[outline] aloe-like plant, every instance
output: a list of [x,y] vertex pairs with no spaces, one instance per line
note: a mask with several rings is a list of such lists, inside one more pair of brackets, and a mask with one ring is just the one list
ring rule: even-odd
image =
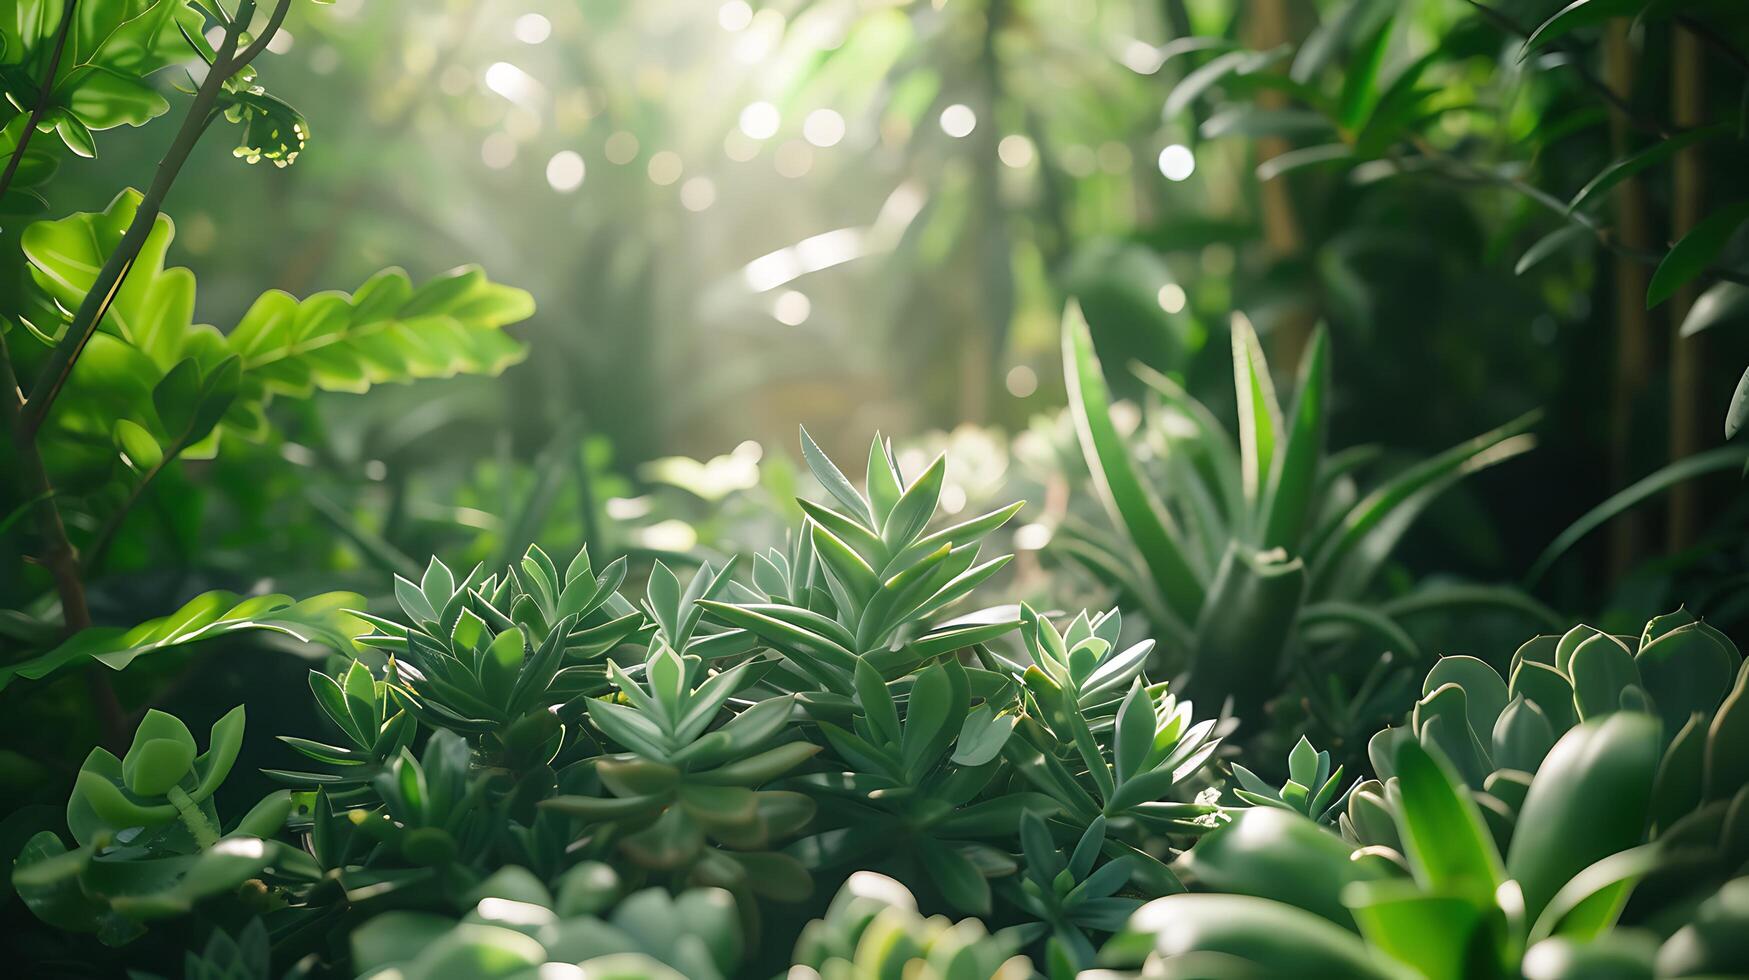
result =
[[[1167,896],[1144,906],[1101,954],[1109,965],[1138,968],[1141,976],[1169,976],[1219,963],[1222,973],[1299,971],[1307,974],[1389,978],[1413,977],[1675,975],[1664,966],[1698,955],[1695,929],[1661,952],[1658,931],[1617,926],[1637,884],[1680,853],[1684,844],[1644,842],[1643,829],[1651,815],[1660,745],[1659,723],[1652,716],[1631,710],[1584,722],[1561,737],[1539,768],[1523,800],[1521,830],[1502,854],[1467,786],[1439,751],[1406,739],[1396,745],[1393,817],[1402,847],[1400,855],[1373,848],[1350,853],[1351,845],[1307,819],[1278,808],[1253,808],[1202,840],[1187,860],[1189,874],[1228,893]],[[1724,894],[1703,903],[1695,899],[1660,908],[1664,916],[1694,917],[1732,899]],[[1742,862],[1740,842],[1710,855],[1732,869]],[[1726,953],[1710,961],[1737,970],[1745,964]]]
[[[1122,539],[1113,543],[1085,535],[1069,537],[1060,548],[1145,611],[1177,667],[1190,675],[1184,694],[1216,706],[1231,697],[1240,717],[1248,720],[1281,689],[1284,670],[1311,667],[1288,652],[1315,644],[1318,629],[1364,646],[1370,668],[1381,650],[1409,659],[1419,653],[1403,626],[1381,608],[1360,604],[1401,536],[1431,501],[1465,475],[1527,450],[1531,414],[1398,472],[1362,493],[1353,474],[1376,453],[1366,450],[1326,453],[1330,349],[1323,331],[1314,336],[1302,362],[1294,400],[1284,412],[1258,339],[1242,316],[1233,318],[1232,347],[1239,427],[1236,440],[1221,427],[1213,412],[1168,378],[1148,374],[1158,400],[1156,414],[1170,420],[1145,433],[1159,442],[1148,468],[1119,431],[1107,382],[1079,309],[1071,304],[1063,325],[1063,357],[1072,413],[1094,485]],[[1377,669],[1349,689],[1320,683],[1299,685],[1324,717],[1349,730],[1371,724],[1390,699]],[[1449,603],[1502,602],[1519,609],[1536,605],[1508,591],[1471,589],[1427,597],[1421,609]]]

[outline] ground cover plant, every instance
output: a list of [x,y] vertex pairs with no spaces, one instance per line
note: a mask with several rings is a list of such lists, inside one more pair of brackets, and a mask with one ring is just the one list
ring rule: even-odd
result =
[[1711,0],[1253,0],[716,4],[436,3],[413,10],[346,0],[0,0],[0,796],[0,937],[31,977],[1081,979],[1262,976],[1603,978],[1749,976],[1749,669],[1737,641],[1745,618],[1741,334],[1745,17]]

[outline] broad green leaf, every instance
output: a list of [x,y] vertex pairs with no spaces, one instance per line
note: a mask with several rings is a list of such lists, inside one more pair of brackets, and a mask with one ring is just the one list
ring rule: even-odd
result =
[[[1472,960],[1488,953],[1492,944],[1478,939],[1476,933],[1485,927],[1485,918],[1499,914],[1471,895],[1427,893],[1411,882],[1389,880],[1357,883],[1346,888],[1344,898],[1369,945],[1410,967],[1427,980],[1458,980],[1487,973],[1487,967]],[[1488,964],[1497,972],[1502,964]]]
[[1456,684],[1464,690],[1470,728],[1479,739],[1488,739],[1498,718],[1510,699],[1506,683],[1493,668],[1484,661],[1468,656],[1448,656],[1440,658],[1428,672],[1422,687],[1423,696],[1431,694],[1444,684]]
[[1107,954],[1124,950],[1155,953],[1164,958],[1191,957],[1197,954],[1222,954],[1250,967],[1258,975],[1344,977],[1356,980],[1406,980],[1415,974],[1391,961],[1373,955],[1356,934],[1326,919],[1283,903],[1243,895],[1183,894],[1156,899],[1139,909],[1107,950]]
[[1655,718],[1635,712],[1619,711],[1570,729],[1556,744],[1538,770],[1520,811],[1507,857],[1508,872],[1522,887],[1527,921],[1534,921],[1567,882],[1589,865],[1641,843],[1661,749],[1660,726]]
[[128,419],[121,419],[116,422],[115,433],[116,442],[136,471],[143,473],[156,469],[164,461],[164,453],[154,437],[142,426]]
[[1398,829],[1417,881],[1431,892],[1467,896],[1473,901],[1487,901],[1505,878],[1500,856],[1472,798],[1461,782],[1455,779],[1444,761],[1425,750],[1419,742],[1408,740],[1398,746],[1395,762],[1399,799],[1397,809]]
[[231,593],[215,591],[196,597],[175,613],[128,628],[95,626],[79,632],[49,652],[0,668],[0,689],[17,677],[35,681],[67,666],[93,659],[119,671],[141,655],[241,631],[262,630],[284,634],[300,641],[320,643],[344,653],[354,650],[353,637],[366,632],[366,625],[347,611],[364,603],[361,595],[335,591],[299,601],[275,593],[242,599]]
[[1230,822],[1202,836],[1183,861],[1199,880],[1214,891],[1265,898],[1308,911],[1348,929],[1354,922],[1341,899],[1344,886],[1373,877],[1367,865],[1351,860],[1353,846],[1303,816],[1277,807],[1256,807],[1239,812]]

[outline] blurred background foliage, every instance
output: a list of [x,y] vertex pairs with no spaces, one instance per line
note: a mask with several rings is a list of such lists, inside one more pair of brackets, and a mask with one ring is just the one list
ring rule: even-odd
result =
[[[1078,297],[1116,397],[1142,400],[1135,364],[1174,380],[1231,423],[1229,317],[1240,310],[1254,323],[1285,390],[1313,324],[1326,323],[1339,369],[1330,403],[1330,446],[1377,445],[1383,472],[1541,407],[1535,451],[1477,475],[1434,503],[1384,571],[1383,590],[1401,594],[1426,573],[1514,583],[1572,519],[1668,461],[1722,444],[1717,424],[1749,350],[1742,324],[1673,339],[1706,275],[1670,304],[1641,310],[1648,256],[1744,191],[1742,8],[1683,3],[1704,32],[1667,16],[1589,22],[1535,49],[1521,33],[1561,10],[1563,0],[915,0],[732,0],[719,4],[594,0],[296,4],[257,68],[310,118],[310,143],[291,168],[241,167],[220,138],[201,144],[165,204],[177,232],[168,258],[200,276],[198,320],[235,324],[264,288],[304,295],[400,264],[418,281],[468,262],[535,296],[537,313],[509,330],[530,354],[498,377],[465,377],[273,402],[267,438],[167,470],[144,495],[89,585],[98,622],[136,622],[207,588],[386,592],[387,570],[413,574],[433,552],[460,566],[506,562],[531,542],[589,543],[594,553],[697,560],[781,544],[798,492],[794,425],[805,421],[829,452],[852,455],[874,429],[896,434],[907,473],[947,450],[949,514],[1026,498],[1030,507],[1006,530],[1021,594],[1072,609],[1101,591],[1091,579],[1046,577],[1053,533],[1067,522],[1104,523],[1066,415],[1058,326],[1065,299]],[[1560,612],[1633,624],[1687,596],[1727,625],[1741,616],[1742,498],[1728,469],[1633,510],[1556,563],[1534,592]],[[152,126],[108,132],[96,159],[67,159],[47,195],[50,215],[100,210],[165,149],[175,129]],[[1568,217],[1566,203],[1613,160],[1704,124],[1718,136],[1684,145]],[[0,604],[20,608],[14,639],[54,617],[39,572],[9,562]],[[6,280],[24,282],[15,221],[3,227]],[[1742,241],[1725,242],[1710,265],[1741,268]],[[1120,402],[1120,426],[1140,426],[1144,414]]]

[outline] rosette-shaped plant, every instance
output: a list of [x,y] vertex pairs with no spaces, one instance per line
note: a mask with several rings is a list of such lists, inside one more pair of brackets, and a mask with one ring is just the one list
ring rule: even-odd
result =
[[1391,812],[1402,852],[1375,847],[1358,849],[1312,821],[1278,807],[1255,807],[1201,840],[1185,860],[1190,877],[1224,894],[1177,894],[1148,903],[1100,954],[1106,965],[1136,969],[1145,977],[1196,975],[1289,975],[1395,978],[1675,976],[1702,962],[1721,973],[1738,972],[1749,959],[1704,930],[1731,918],[1736,888],[1701,902],[1747,857],[1741,830],[1727,832],[1728,847],[1706,852],[1721,860],[1690,897],[1675,901],[1661,894],[1648,911],[1629,901],[1650,875],[1688,852],[1694,839],[1645,843],[1661,752],[1660,724],[1644,712],[1618,712],[1580,723],[1560,738],[1541,763],[1524,796],[1518,832],[1504,853],[1497,845],[1472,792],[1438,749],[1408,738],[1395,745]]
[[1649,824],[1660,835],[1698,811],[1724,810],[1749,781],[1749,671],[1734,644],[1720,632],[1681,610],[1649,621],[1639,637],[1618,637],[1581,625],[1563,635],[1534,637],[1513,655],[1507,680],[1481,659],[1445,656],[1432,667],[1406,725],[1379,733],[1368,748],[1379,780],[1362,784],[1349,801],[1342,827],[1357,842],[1396,845],[1390,829],[1388,790],[1396,744],[1406,738],[1437,746],[1476,795],[1499,841],[1509,841],[1530,777],[1559,738],[1576,724],[1624,710],[1651,713],[1662,725],[1657,794]]
[[174,826],[199,847],[209,846],[218,839],[217,819],[210,800],[231,770],[241,746],[246,712],[240,705],[213,723],[207,750],[204,754],[182,720],[153,708],[143,718],[124,757],[119,759],[103,747],[93,749],[80,769],[68,807],[68,827],[80,845],[102,845],[124,829],[137,828],[152,834]]
[[104,943],[120,945],[141,934],[143,921],[186,913],[199,900],[229,892],[272,868],[300,877],[315,871],[307,856],[263,838],[276,834],[293,808],[288,791],[266,796],[226,835],[211,799],[234,765],[243,737],[245,714],[241,705],[213,724],[207,751],[202,753],[185,724],[172,715],[152,709],[143,719],[126,754],[120,760],[103,748],[94,748],[79,771],[66,811],[66,822],[77,846],[70,851],[53,831],[41,831],[26,843],[12,871],[13,886],[26,905],[41,919],[62,929],[96,933]]
[[1021,821],[1022,873],[1001,880],[998,895],[1033,921],[1012,930],[1029,946],[1045,939],[1043,960],[1051,977],[1071,977],[1093,965],[1095,947],[1091,935],[1108,935],[1121,929],[1143,900],[1117,894],[1129,884],[1136,858],[1126,854],[1101,862],[1106,826],[1103,816],[1095,819],[1068,849],[1059,848],[1045,819],[1030,812]]
[[[1325,445],[1331,396],[1329,339],[1320,329],[1305,348],[1292,402],[1279,398],[1261,342],[1244,316],[1232,317],[1231,337],[1237,433],[1228,433],[1213,411],[1177,383],[1144,368],[1143,379],[1153,390],[1142,428],[1131,438],[1114,421],[1112,392],[1079,307],[1071,303],[1062,322],[1063,360],[1069,405],[1094,486],[1118,539],[1070,526],[1056,548],[1146,612],[1154,634],[1188,655],[1171,667],[1189,671],[1184,693],[1217,710],[1231,697],[1239,718],[1247,724],[1292,681],[1294,657],[1314,658],[1326,683],[1299,686],[1293,693],[1320,707],[1314,715],[1344,729],[1364,720],[1356,735],[1371,731],[1390,685],[1376,677],[1382,654],[1412,657],[1414,642],[1389,604],[1371,602],[1373,586],[1402,537],[1436,497],[1469,474],[1530,449],[1533,413],[1364,485],[1361,479],[1379,454],[1366,446],[1331,453]],[[1415,599],[1419,609],[1481,604],[1536,608],[1512,589],[1424,589]]]
[[541,766],[553,760],[564,740],[564,722],[549,708],[605,688],[604,654],[639,632],[643,616],[615,591],[625,576],[624,558],[595,575],[585,548],[561,576],[550,558],[535,546],[500,579],[478,566],[459,582],[444,564],[433,558],[418,586],[397,575],[396,597],[409,621],[406,625],[363,614],[378,630],[359,641],[395,654],[396,676],[409,708],[423,723],[474,737],[500,763],[517,770]]
[[794,709],[794,698],[786,694],[729,710],[729,701],[750,682],[752,666],[743,664],[722,672],[709,671],[699,656],[677,654],[662,635],[652,640],[639,683],[617,664],[608,665],[616,694],[587,702],[588,719],[609,745],[623,750],[578,764],[591,770],[604,793],[597,795],[565,794],[541,802],[543,808],[580,818],[594,848],[613,846],[640,867],[663,872],[691,870],[694,879],[792,901],[805,897],[811,887],[807,874],[794,859],[770,851],[771,846],[803,828],[814,815],[814,801],[801,793],[761,788],[811,758],[820,748],[804,741],[779,741]]
[[785,657],[777,672],[791,690],[820,692],[804,700],[845,709],[855,691],[856,663],[866,661],[889,681],[935,658],[991,640],[1013,629],[1016,622],[1007,614],[931,626],[930,619],[972,591],[1007,563],[1008,555],[978,563],[979,542],[1019,510],[1019,503],[933,532],[928,530],[942,493],[946,459],[939,457],[910,483],[904,482],[888,445],[878,435],[870,449],[866,497],[860,493],[803,431],[803,454],[814,475],[838,503],[840,510],[799,499],[807,518],[788,555],[774,551],[756,558],[752,576],[757,590],[737,588],[738,602],[706,601],[701,603],[715,618],[751,633]]
[[330,800],[341,805],[368,799],[370,791],[364,787],[410,744],[418,728],[414,720],[395,697],[391,681],[375,679],[369,667],[355,659],[338,680],[314,669],[309,674],[309,687],[316,703],[346,744],[338,745],[292,736],[278,736],[280,741],[310,760],[323,764],[326,772],[306,772],[271,769],[263,771],[271,777],[305,789],[324,787]]
[[1179,700],[1160,684],[1147,684],[1141,673],[1153,644],[1147,640],[1118,652],[1119,617],[1114,610],[1093,620],[1083,612],[1061,633],[1050,621],[1023,604],[1021,633],[1032,661],[1023,671],[1014,666],[1025,691],[1027,720],[1018,728],[1022,737],[1009,741],[1005,751],[1023,776],[1051,796],[1080,827],[1103,815],[1114,837],[1139,845],[1144,834],[1195,834],[1206,830],[1218,808],[1212,801],[1174,801],[1167,795],[1201,771],[1219,744],[1212,719],[1194,723],[1191,702]]
[[861,871],[852,875],[831,902],[825,916],[806,925],[795,950],[794,963],[824,980],[860,980],[867,977],[903,977],[907,980],[949,980],[962,977],[995,980],[1026,980],[1034,975],[1031,962],[1016,952],[1021,940],[1011,932],[991,935],[977,919],[966,919],[956,923],[942,916],[922,917],[910,892],[896,880],[873,872]]
[[1014,716],[1002,709],[1009,697],[999,693],[973,707],[971,672],[949,658],[890,686],[866,660],[856,663],[856,713],[849,729],[823,720],[818,729],[843,769],[800,776],[791,781],[821,796],[822,821],[833,827],[790,848],[812,868],[847,867],[872,859],[883,865],[895,859],[932,883],[952,908],[988,914],[991,895],[987,878],[1013,873],[1016,866],[1009,854],[987,842],[1015,839],[1024,813],[1054,814],[1060,806],[1048,796],[1035,792],[1009,792],[979,800],[1002,767],[1001,751],[1013,730]]
[[1245,766],[1235,762],[1231,768],[1239,785],[1230,791],[1242,804],[1280,808],[1308,817],[1321,824],[1333,825],[1338,822],[1348,798],[1358,784],[1351,784],[1346,791],[1341,789],[1344,770],[1342,766],[1333,767],[1330,752],[1317,750],[1303,735],[1288,756],[1288,779],[1279,787],[1272,786]]

